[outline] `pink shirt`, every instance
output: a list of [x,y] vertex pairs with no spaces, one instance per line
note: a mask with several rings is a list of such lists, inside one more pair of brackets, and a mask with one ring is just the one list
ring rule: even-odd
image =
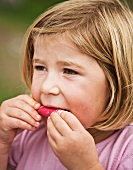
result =
[[[9,158],[9,164],[12,169],[21,170],[66,170],[66,168],[62,165],[58,159],[54,154],[48,142],[47,136],[46,133],[46,128],[43,123],[35,132],[31,132],[26,130],[17,136],[14,141],[11,148]],[[96,146],[100,161],[106,170],[132,170],[133,168],[133,125],[130,125],[126,127],[125,128],[118,131],[113,135],[107,139],[97,144],[96,145]]]

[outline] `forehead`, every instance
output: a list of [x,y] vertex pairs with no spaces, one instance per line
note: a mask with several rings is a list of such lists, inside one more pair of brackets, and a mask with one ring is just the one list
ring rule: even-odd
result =
[[54,43],[57,42],[62,42],[62,43],[66,42],[72,46],[76,46],[75,47],[77,46],[72,42],[67,34],[68,33],[63,33],[59,34],[61,33],[58,33],[54,34],[39,34],[34,37],[34,46],[38,46],[36,45],[40,44],[38,45],[43,44],[47,45],[49,43],[53,44],[51,43],[54,42]]
[[[34,39],[34,52],[36,53],[37,51],[40,52],[40,48],[42,50],[50,49],[48,50],[54,50],[56,48],[57,51],[59,49],[60,52],[65,49],[66,50],[73,52],[82,53],[81,51],[71,39],[70,41],[69,35],[68,37],[66,33],[61,33],[63,34],[54,34],[46,35],[48,34],[40,35],[36,36]],[[67,54],[67,51],[63,51],[66,52]]]

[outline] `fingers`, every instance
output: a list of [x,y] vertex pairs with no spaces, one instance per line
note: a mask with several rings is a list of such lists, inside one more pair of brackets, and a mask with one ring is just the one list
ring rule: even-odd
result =
[[[13,107],[10,106],[6,111],[9,116],[15,116],[16,118],[20,118],[20,120],[23,116],[24,112],[26,112],[29,116],[30,114],[30,118],[31,117],[37,121],[38,121],[42,118],[41,117],[35,109],[30,105],[24,101],[20,100],[15,100],[17,101],[11,101],[14,102],[14,112],[11,111],[13,110],[9,109]],[[11,106],[11,103],[10,104]]]
[[38,127],[40,123],[39,122],[42,118],[38,113],[36,110],[37,109],[40,107],[40,104],[30,97],[31,96],[25,95],[21,95],[14,98],[8,100],[2,103],[1,108],[1,122],[5,127],[9,125],[9,124],[13,126],[11,128],[17,127],[18,129],[21,124],[21,128],[24,129],[26,126],[27,128],[25,129],[33,129],[33,127],[36,128]]
[[[85,130],[85,129],[75,115],[74,115],[70,112],[64,111],[60,111],[60,113],[54,113],[54,116],[52,112],[51,116],[52,116],[51,118],[54,122],[55,125],[58,125],[59,128],[61,125],[61,121],[65,123],[63,127],[65,130],[67,126],[67,131],[69,132],[67,133],[71,132],[69,131],[68,130],[72,129],[70,130],[74,131],[80,131]],[[58,119],[60,120],[57,120]]]
[[[70,130],[69,126],[67,130],[67,126],[66,126],[64,120],[62,123],[62,120],[58,114],[58,116],[53,114],[52,118],[49,117],[47,121],[47,134],[49,138],[49,139],[53,144],[53,145],[58,143],[58,141],[60,141],[62,137],[63,136],[67,135]],[[64,128],[66,127],[66,129]]]
[[[9,117],[11,118],[7,117],[6,119],[9,123],[8,122],[8,126],[6,126],[6,130],[15,129],[21,129],[25,130],[23,129],[31,130],[32,131],[36,129],[36,127],[31,125],[31,124],[28,123],[22,120],[15,118]],[[7,120],[10,119],[9,121]]]
[[54,111],[48,119],[47,122],[47,133],[49,141],[49,142],[54,150],[58,145],[60,145],[61,142],[65,136],[68,136],[71,131],[70,127],[67,124],[60,116],[59,113],[55,112]]
[[20,95],[15,98],[25,102],[29,105],[31,105],[34,109],[38,110],[36,109],[39,109],[40,105],[41,107],[40,103],[39,103],[32,98],[28,95]]
[[29,124],[33,126],[38,127],[39,123],[38,120],[39,122],[38,117],[36,117],[34,118],[31,113],[29,113],[28,109],[27,112],[28,113],[30,114],[26,114],[26,111],[20,110],[22,109],[15,108],[11,110],[9,111],[11,112],[7,113],[7,116],[14,118],[19,119],[18,122],[19,120],[24,121]]
[[61,117],[59,114],[60,113],[54,112],[53,112],[48,120],[48,129],[54,129],[54,131],[58,131],[59,134],[63,136],[66,135],[68,135],[70,133],[71,129],[68,125]]
[[[8,100],[4,102],[3,101],[2,107],[4,111],[7,115],[12,116],[16,115],[16,117],[20,118],[22,117],[22,113],[24,112],[28,114],[34,119],[37,121],[40,121],[41,119],[41,117],[36,110],[37,109],[40,107],[40,103],[37,102],[29,96],[27,95],[21,95],[19,96],[18,96],[9,100]],[[15,114],[12,110],[14,110],[16,107],[18,110],[19,111]]]
[[50,119],[49,117],[47,122],[47,126],[48,132],[50,137],[51,136],[56,143],[56,139],[62,138],[60,137],[63,136],[69,136],[71,132],[75,131],[79,131],[80,132],[85,131],[85,129],[76,117],[71,113],[66,111],[62,111],[61,113],[54,112],[50,115]]
[[47,123],[47,134],[50,145],[51,144],[53,151],[55,149],[59,142],[60,140],[61,142],[61,138],[62,136],[55,126],[51,118],[49,117],[48,116]]
[[84,132],[85,129],[81,123],[75,115],[70,112],[64,111],[63,110],[60,114],[60,116],[69,126],[73,131],[82,131],[83,130]]
[[85,129],[80,122],[72,113],[64,111],[61,111],[61,113],[55,112],[51,113],[50,118],[48,118],[47,123],[47,132],[50,145],[55,154],[63,165],[68,169],[73,169],[78,166],[78,169],[82,169],[83,166],[85,168],[83,169],[94,167],[94,164],[96,164],[98,160],[98,156],[96,150],[95,143],[93,138]]

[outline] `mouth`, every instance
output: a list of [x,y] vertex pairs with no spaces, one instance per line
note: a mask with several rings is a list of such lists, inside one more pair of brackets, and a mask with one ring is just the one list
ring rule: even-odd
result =
[[51,107],[42,106],[38,109],[38,113],[43,116],[45,117],[49,117],[50,116],[52,112],[57,112],[59,110],[69,111],[70,112],[69,110],[57,108]]

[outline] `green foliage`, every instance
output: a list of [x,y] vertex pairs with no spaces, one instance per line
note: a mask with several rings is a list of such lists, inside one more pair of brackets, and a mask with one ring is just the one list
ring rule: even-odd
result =
[[[61,2],[64,0],[16,0],[16,3],[13,4],[9,3],[9,0],[0,0],[0,55],[0,104],[5,100],[9,98],[13,97],[19,94],[25,93],[27,92],[25,87],[21,80],[21,70],[19,66],[20,64],[20,59],[21,55],[20,52],[21,44],[21,40],[19,39],[23,39],[23,35],[25,32],[27,28],[36,18],[39,15],[50,7],[57,3]],[[20,2],[21,1],[21,3],[17,3]]]
[[21,24],[22,27],[26,27],[30,25],[36,17],[46,10],[47,9],[52,6],[58,3],[64,1],[62,0],[52,0],[48,1],[44,0],[23,0],[23,2],[21,2],[18,6],[18,2],[15,6],[15,3],[11,5],[12,4],[0,5],[0,18],[6,22],[9,22],[9,24]]

